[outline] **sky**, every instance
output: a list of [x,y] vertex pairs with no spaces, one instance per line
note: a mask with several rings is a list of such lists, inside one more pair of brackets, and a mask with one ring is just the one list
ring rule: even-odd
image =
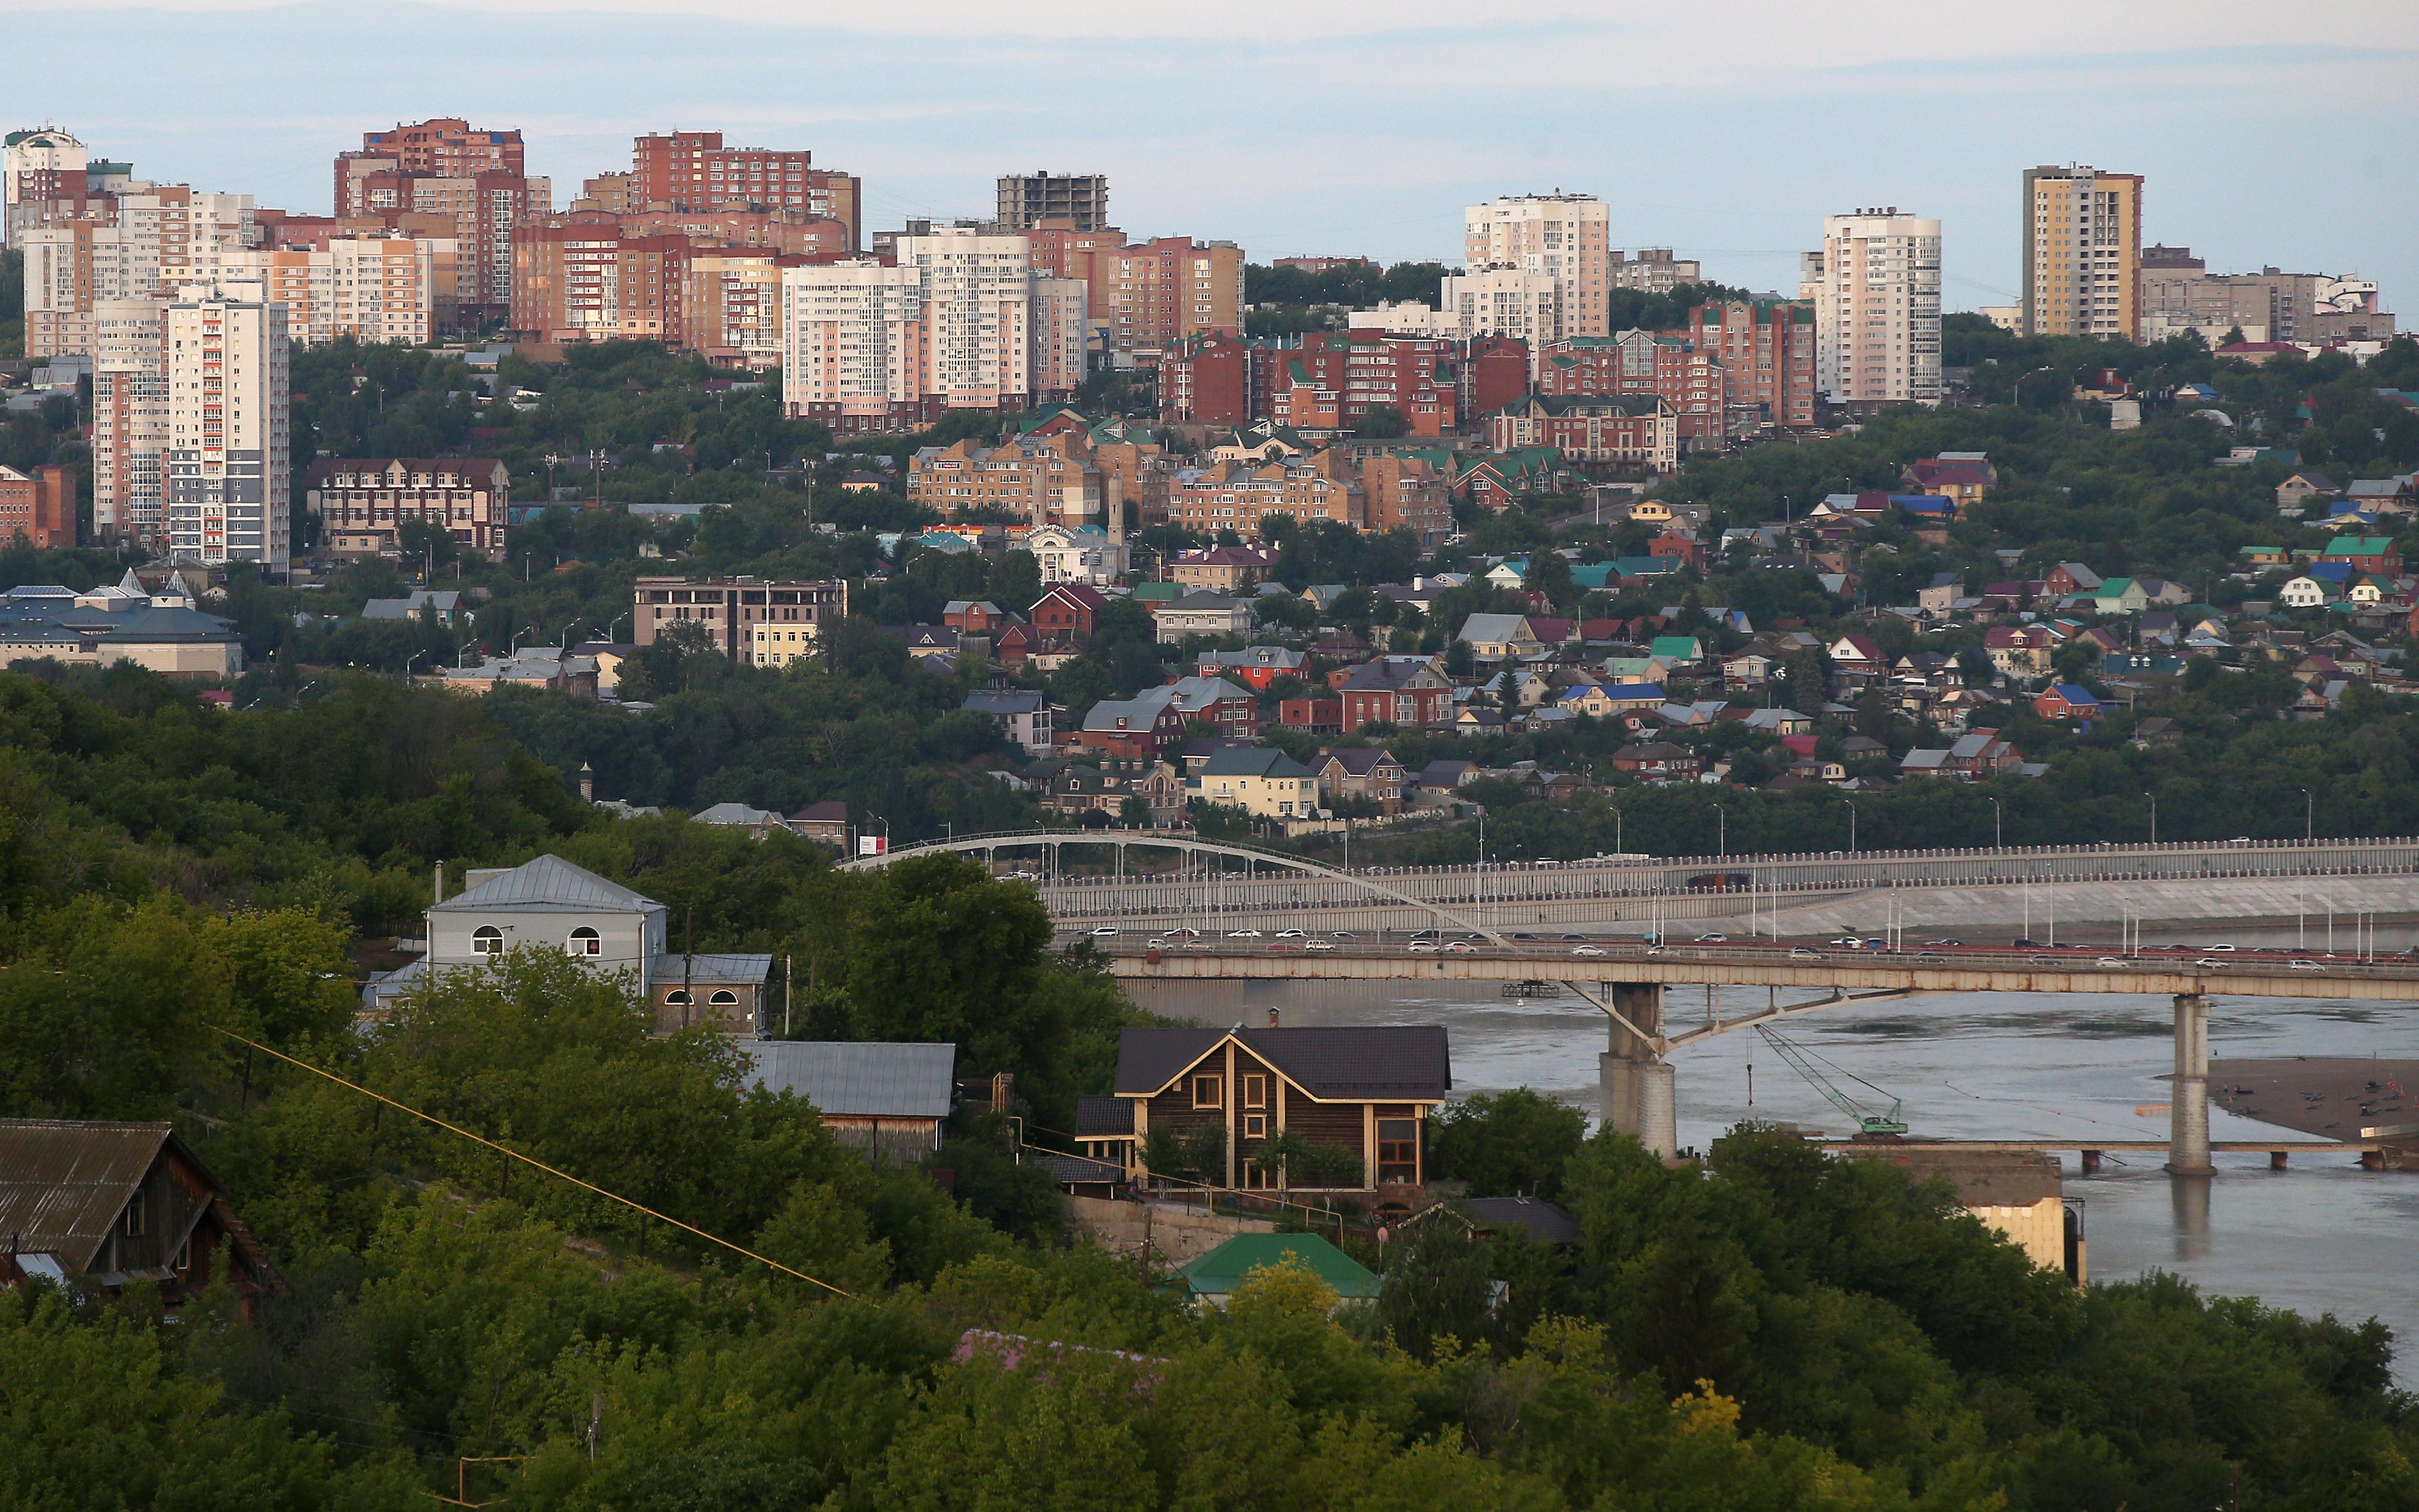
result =
[[0,76],[0,125],[60,125],[146,177],[254,194],[260,204],[325,213],[334,155],[370,130],[440,115],[524,131],[531,172],[551,175],[561,203],[590,175],[627,168],[631,136],[670,128],[721,130],[732,145],[811,148],[815,162],[863,177],[869,232],[915,217],[986,216],[999,173],[1107,173],[1113,221],[1132,235],[1235,239],[1254,259],[1314,253],[1458,261],[1461,206],[1506,193],[1564,190],[1607,199],[1616,246],[1672,246],[1721,282],[1795,293],[1798,252],[1818,244],[1824,215],[1886,204],[1943,221],[1945,302],[1952,310],[2015,300],[2021,172],[2071,160],[2146,176],[2144,240],[2190,245],[2216,272],[2275,267],[2369,277],[2419,317],[2419,7],[2409,0],[1617,0],[1534,1],[1498,20],[1465,0],[1164,0],[1155,8],[1090,0],[1010,8],[964,0],[886,0],[880,7],[772,0],[314,0],[289,5],[184,0],[131,8],[0,0],[0,34],[17,63]]

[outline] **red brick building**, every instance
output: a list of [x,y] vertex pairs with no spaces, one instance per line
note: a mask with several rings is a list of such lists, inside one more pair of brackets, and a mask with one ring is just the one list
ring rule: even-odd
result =
[[810,151],[726,147],[719,131],[680,131],[636,137],[633,151],[633,209],[659,207],[691,212],[751,206],[788,210],[840,221],[846,227],[843,250],[855,250],[861,238],[860,181],[855,176],[812,168]]
[[1727,374],[1733,435],[1763,423],[1786,429],[1811,428],[1815,423],[1815,329],[1811,306],[1802,301],[1736,301],[1701,306],[1692,312],[1686,334],[1696,350],[1719,359]]
[[1079,645],[1091,637],[1099,612],[1106,604],[1106,597],[1098,589],[1086,584],[1056,584],[1033,605],[1031,622],[1035,632],[1046,645]]
[[0,543],[23,539],[37,549],[75,546],[80,539],[75,474],[64,466],[43,466],[28,474],[0,466]]
[[1161,363],[1159,389],[1162,420],[1171,422],[1240,426],[1256,418],[1253,397],[1253,350],[1233,334],[1221,332],[1196,338]]
[[1656,395],[1670,405],[1677,416],[1678,436],[1684,442],[1703,437],[1718,441],[1728,433],[1729,374],[1723,363],[1713,355],[1693,349],[1684,337],[1634,330],[1611,337],[1570,337],[1547,344],[1540,354],[1535,391],[1548,396]]
[[1350,668],[1338,687],[1338,733],[1350,734],[1370,723],[1389,723],[1401,727],[1441,727],[1454,719],[1453,684],[1424,660],[1395,660],[1389,657]]
[[1565,397],[1532,395],[1525,405],[1513,406],[1489,418],[1489,437],[1494,450],[1506,453],[1532,447],[1557,448],[1564,460],[1587,465],[1645,469],[1667,474],[1676,469],[1679,448],[1678,414],[1668,401],[1654,393]]
[[1529,390],[1529,352],[1527,343],[1518,338],[1498,335],[1473,338],[1466,345],[1457,377],[1460,415],[1472,421],[1519,401]]
[[1256,389],[1266,408],[1258,416],[1309,434],[1329,435],[1352,429],[1372,411],[1390,408],[1403,416],[1406,435],[1424,438],[1441,436],[1458,424],[1458,396],[1455,370],[1456,343],[1442,338],[1391,334],[1379,329],[1356,329],[1347,333],[1308,333],[1298,347],[1254,347]]

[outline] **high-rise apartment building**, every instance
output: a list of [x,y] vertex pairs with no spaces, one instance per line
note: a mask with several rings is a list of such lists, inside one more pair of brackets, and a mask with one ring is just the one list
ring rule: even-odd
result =
[[2271,266],[2257,273],[2211,274],[2189,248],[2153,246],[2143,251],[2139,279],[2142,342],[2156,342],[2193,330],[2213,347],[2237,331],[2248,342],[2314,342],[2386,339],[2396,334],[2396,315],[2380,308],[2378,285],[2372,281],[2318,274],[2287,272]]
[[624,231],[618,217],[585,210],[521,228],[513,244],[516,265],[510,322],[513,328],[554,341],[653,340],[677,344],[684,326],[690,241],[682,236],[631,236]]
[[42,206],[60,201],[81,201],[86,197],[88,156],[86,145],[69,132],[47,128],[9,131],[0,139],[0,246],[14,245],[19,233],[39,223]]
[[2140,340],[2140,310],[2142,178],[2139,175],[2105,174],[2088,165],[2039,166],[2023,173],[2024,251],[2023,334]]
[[253,245],[256,236],[249,195],[197,194],[182,184],[129,187],[94,202],[100,218],[50,222],[23,233],[19,241],[24,252],[25,349],[29,355],[92,355],[95,349],[94,308],[102,301],[162,298],[196,277],[197,256],[205,264]]
[[476,130],[458,118],[439,118],[388,131],[364,133],[362,149],[339,154],[334,164],[335,217],[371,217],[398,231],[406,216],[444,216],[452,221],[456,245],[456,307],[476,317],[501,317],[513,300],[513,241],[516,229],[552,213],[551,180],[525,176],[520,132]]
[[1937,405],[1941,396],[1940,352],[1941,224],[1888,206],[1826,218],[1823,251],[1806,255],[1802,290],[1815,304],[1817,389],[1833,404],[1866,411],[1901,404]]
[[283,573],[291,557],[290,388],[285,309],[267,298],[261,284],[189,285],[166,310],[168,419],[165,478],[166,545],[177,560],[213,564],[242,560]]
[[1552,278],[1558,284],[1562,334],[1579,336],[1609,334],[1611,275],[1608,206],[1592,195],[1556,193],[1508,197],[1465,210],[1465,263],[1472,273],[1492,266]]
[[1053,175],[1045,171],[1030,175],[1006,175],[998,177],[996,223],[1002,231],[1028,231],[1048,222],[1064,222],[1069,230],[1095,233],[1108,226],[1108,182],[1105,175]]
[[1703,282],[1701,262],[1691,259],[1678,259],[1670,248],[1642,248],[1634,258],[1618,250],[1610,255],[1611,284],[1614,288],[1656,295],[1668,294],[1675,287]]
[[1035,404],[1072,402],[1087,375],[1088,318],[1088,286],[1083,280],[1036,275],[1031,279],[1032,305],[1030,317],[1032,335],[1031,390]]
[[1020,409],[1030,405],[1040,380],[1063,392],[1080,381],[1086,296],[1077,281],[1037,276],[1027,238],[958,226],[898,238],[896,267],[867,258],[789,267],[783,270],[783,392],[790,412],[852,431],[909,430],[952,409]]
[[169,423],[165,299],[143,298],[100,301],[94,310],[96,335],[92,458],[95,533],[99,539],[158,545],[162,527],[162,475]]
[[1693,347],[1719,359],[1727,371],[1732,434],[1767,425],[1787,429],[1811,428],[1816,422],[1816,337],[1812,308],[1804,302],[1735,300],[1702,305],[1692,312],[1687,334]]
[[847,227],[843,251],[861,246],[861,182],[855,176],[814,168],[808,149],[727,148],[719,131],[678,131],[639,136],[634,141],[631,182],[623,191],[631,210],[660,207],[687,212],[747,206],[791,210],[840,221]]
[[927,366],[927,396],[937,398],[943,408],[1022,408],[1031,395],[1031,254],[1025,237],[952,228],[899,242],[899,264],[920,272],[925,308],[922,329]]

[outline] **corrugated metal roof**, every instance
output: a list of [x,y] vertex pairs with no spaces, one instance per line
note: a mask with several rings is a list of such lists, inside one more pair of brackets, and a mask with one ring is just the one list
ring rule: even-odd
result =
[[640,910],[663,907],[649,898],[550,854],[490,878],[458,895],[433,906],[433,911],[466,912],[584,908]]
[[757,1084],[773,1091],[792,1091],[824,1114],[840,1117],[947,1118],[952,1107],[956,1046],[948,1043],[740,1041],[740,1046],[754,1061]]
[[762,985],[768,979],[771,956],[763,954],[700,953],[689,955],[676,953],[654,955],[650,964],[650,979],[661,985],[676,985],[686,979],[694,985]]
[[1248,1233],[1236,1236],[1179,1269],[1177,1274],[1194,1294],[1221,1296],[1231,1293],[1253,1271],[1295,1260],[1308,1268],[1345,1299],[1378,1296],[1381,1284],[1379,1276],[1322,1237],[1305,1233]]
[[0,1235],[13,1235],[20,1251],[57,1254],[71,1269],[85,1270],[172,1134],[168,1123],[127,1123],[0,1119]]

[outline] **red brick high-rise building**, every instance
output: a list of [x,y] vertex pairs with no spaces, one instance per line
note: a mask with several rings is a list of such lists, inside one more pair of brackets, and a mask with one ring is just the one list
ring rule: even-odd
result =
[[1811,428],[1815,423],[1815,328],[1811,305],[1795,301],[1740,301],[1703,305],[1692,311],[1685,334],[1697,350],[1719,359],[1727,373],[1733,434],[1764,424],[1786,429]]
[[1241,425],[1253,419],[1253,349],[1233,334],[1214,333],[1190,342],[1179,355],[1172,354],[1161,363],[1159,381],[1161,418],[1168,422],[1213,425]]
[[1371,413],[1391,408],[1403,417],[1406,435],[1424,438],[1441,436],[1456,427],[1458,402],[1454,371],[1456,342],[1438,337],[1397,335],[1368,328],[1345,333],[1305,334],[1299,347],[1255,347],[1255,388],[1263,406],[1261,418],[1317,435],[1353,430]]
[[502,315],[513,302],[513,238],[516,228],[552,212],[551,180],[525,176],[522,140],[518,130],[479,130],[459,118],[438,118],[384,131],[364,132],[362,149],[339,153],[334,163],[334,217],[373,219],[400,233],[408,217],[442,216],[451,221],[455,243],[456,296],[460,306],[473,314]]
[[846,250],[855,251],[861,241],[861,182],[855,176],[813,168],[809,149],[727,148],[719,131],[682,131],[638,136],[634,141],[632,180],[627,191],[631,210],[662,207],[689,213],[748,206],[791,210],[840,221],[847,227]]

